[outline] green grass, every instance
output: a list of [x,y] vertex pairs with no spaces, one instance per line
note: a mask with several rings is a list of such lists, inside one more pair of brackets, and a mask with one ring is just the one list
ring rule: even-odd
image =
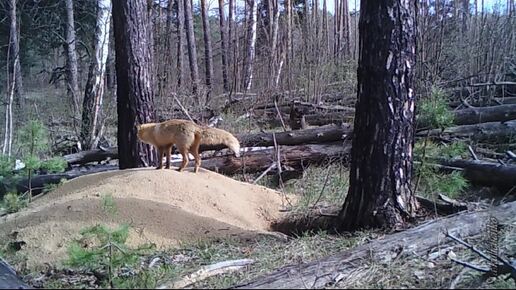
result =
[[286,185],[285,189],[287,192],[300,195],[297,205],[298,209],[301,210],[312,207],[319,203],[336,204],[343,204],[349,185],[349,171],[341,165],[337,164],[332,164],[324,167],[311,166],[305,170],[303,178],[294,180]]

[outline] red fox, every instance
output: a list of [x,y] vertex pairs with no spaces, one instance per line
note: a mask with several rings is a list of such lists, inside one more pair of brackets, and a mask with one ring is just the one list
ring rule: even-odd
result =
[[240,145],[238,140],[229,132],[219,129],[200,126],[191,121],[178,119],[174,119],[159,123],[152,123],[142,124],[137,126],[137,136],[144,143],[152,145],[157,148],[160,158],[158,158],[159,164],[156,169],[162,169],[162,161],[164,153],[166,156],[166,168],[170,169],[170,157],[173,145],[175,144],[183,159],[180,167],[177,171],[182,171],[188,163],[188,153],[191,152],[195,159],[195,173],[197,173],[201,163],[201,159],[198,151],[201,144],[210,145],[217,145],[224,144],[232,150],[236,157],[240,157]]

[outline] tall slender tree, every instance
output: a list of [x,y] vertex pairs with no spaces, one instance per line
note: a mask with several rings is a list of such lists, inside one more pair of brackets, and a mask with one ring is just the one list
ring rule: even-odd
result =
[[228,71],[228,43],[226,29],[226,25],[224,7],[224,0],[218,0],[219,17],[219,21],[221,40],[221,56],[222,68],[223,88],[224,92],[229,92]]
[[9,39],[10,37],[9,46],[9,70],[11,77],[14,81],[14,94],[15,102],[19,103],[24,92],[23,87],[23,82],[21,70],[20,57],[19,39],[18,35],[17,12],[17,7],[16,0],[7,0],[6,2],[7,6],[9,23]]
[[96,147],[99,140],[101,129],[99,121],[102,107],[105,84],[104,86],[107,59],[108,57],[111,20],[111,0],[97,0],[97,13],[94,44],[94,54],[91,61],[83,102],[81,137],[84,149],[90,149]]
[[387,227],[391,228],[402,226],[415,212],[417,205],[411,186],[413,155],[415,98],[413,88],[413,80],[415,64],[415,28],[416,0],[407,1],[395,0],[378,1],[374,0],[362,0],[360,5],[361,11],[359,24],[360,34],[360,51],[358,71],[358,97],[356,108],[351,159],[350,186],[346,200],[340,215],[340,225],[343,229],[350,230],[359,227]]
[[66,68],[67,90],[71,101],[73,112],[74,124],[79,121],[80,115],[79,95],[78,74],[78,67],[76,47],[76,39],[74,15],[74,11],[73,0],[65,0],[66,10],[66,22],[65,27],[66,37],[65,39],[66,41],[64,45],[65,47],[67,57],[66,60]]
[[208,8],[206,0],[200,0],[201,8],[201,16],[202,20],[204,41],[205,63],[206,85],[208,89],[207,97],[206,101],[208,102],[210,98],[212,89],[212,83],[214,78],[213,73],[213,61],[211,40],[210,25],[209,23]]
[[184,52],[184,40],[183,36],[184,26],[184,0],[175,0],[177,3],[177,74],[178,74],[177,78],[177,82],[178,88],[182,87],[183,74],[184,70],[184,64],[183,60]]
[[244,73],[245,73],[244,82],[245,90],[249,91],[251,88],[253,80],[253,69],[255,57],[256,48],[257,28],[257,0],[249,0],[248,3],[250,5],[249,10],[249,22],[247,40],[247,51],[244,68],[245,66]]
[[192,7],[191,0],[184,0],[184,10],[186,30],[188,50],[189,61],[190,65],[190,69],[192,84],[192,89],[195,96],[198,99],[199,75],[198,70],[197,59],[196,44],[195,40],[193,20],[192,13]]
[[154,107],[152,74],[152,53],[149,44],[149,17],[147,9],[147,0],[134,0],[130,1],[120,0],[113,0],[113,16],[115,40],[117,81],[118,144],[119,158],[119,165],[120,169],[132,168],[152,165],[156,164],[155,150],[150,146],[138,141],[137,134],[137,125],[155,121],[156,115]]

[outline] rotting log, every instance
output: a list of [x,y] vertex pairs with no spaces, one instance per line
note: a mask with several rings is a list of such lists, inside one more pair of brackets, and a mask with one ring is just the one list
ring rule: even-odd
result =
[[[85,175],[102,172],[116,170],[118,169],[118,165],[103,164],[105,165],[99,165],[84,167],[77,167],[71,170],[64,173],[55,174],[51,174],[37,175],[32,178],[31,182],[32,194],[35,195],[39,194],[45,189],[45,185],[56,184],[60,183],[62,179],[67,180],[71,179]],[[28,179],[25,178],[17,183],[17,192],[26,192],[28,189]]]
[[68,155],[62,157],[69,163],[67,164],[73,165],[80,164],[80,165],[92,162],[97,162],[102,161],[108,159],[118,159],[118,147],[113,147],[105,149],[99,149],[84,151]]
[[408,255],[414,257],[423,257],[429,255],[437,246],[444,247],[455,243],[451,240],[445,238],[445,232],[464,238],[478,235],[483,231],[487,222],[494,216],[500,224],[511,224],[516,222],[516,202],[511,202],[486,210],[474,212],[465,212],[442,218],[436,219],[405,231],[389,235],[371,242],[316,261],[283,267],[271,273],[241,285],[237,285],[232,289],[278,289],[323,288],[331,286],[339,282],[345,285],[347,279],[353,277],[354,273],[358,268],[366,270],[374,265],[368,265],[367,261],[376,264],[380,263],[388,265],[392,261],[402,255]]
[[507,121],[516,119],[516,104],[509,104],[505,105],[470,108],[454,111],[454,123],[457,125],[466,125],[498,121],[499,122]]
[[[296,170],[301,170],[306,166],[315,164],[319,165],[336,160],[343,162],[347,162],[346,158],[350,151],[351,147],[349,140],[344,142],[324,144],[290,146],[280,147],[281,165],[288,166]],[[229,175],[240,173],[254,173],[261,172],[268,169],[274,161],[275,151],[274,147],[267,149],[242,153],[242,157],[238,158],[231,156],[217,156],[203,159],[200,167],[213,171]],[[180,162],[173,162],[173,166],[179,166]]]
[[[328,125],[322,127],[275,133],[276,141],[278,145],[288,145],[317,144],[343,140],[351,136],[352,129],[350,125]],[[118,159],[117,147],[113,147],[103,150],[100,149],[80,152],[75,154],[65,155],[64,158],[70,165],[81,164],[85,164],[91,162],[97,162],[105,160],[109,158],[114,159]],[[272,133],[255,133],[251,134],[240,134],[235,137],[240,141],[241,147],[274,146],[274,139]],[[199,148],[201,152],[209,150],[220,150],[226,147],[223,145],[211,145],[209,146],[203,145]]]
[[458,168],[462,168],[464,177],[472,182],[472,183],[483,186],[494,186],[505,189],[510,189],[516,185],[516,165],[505,165],[498,163],[489,162],[478,160],[448,159],[439,159],[438,163],[442,165]]
[[24,282],[17,274],[13,268],[5,261],[0,257],[0,288],[5,289],[32,289],[32,287],[31,287]]
[[417,132],[416,137],[425,137],[428,133],[430,137],[439,137],[469,138],[475,141],[482,142],[490,141],[497,142],[505,142],[509,143],[516,140],[516,119],[511,121],[503,122],[490,122],[472,125],[468,125],[456,126],[447,128],[443,131],[439,129],[424,130]]

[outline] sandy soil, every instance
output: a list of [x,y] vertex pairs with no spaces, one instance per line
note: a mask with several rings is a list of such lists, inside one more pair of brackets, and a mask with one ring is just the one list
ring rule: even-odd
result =
[[[26,242],[21,251],[28,259],[28,267],[32,266],[57,262],[66,257],[67,246],[72,239],[79,237],[79,231],[85,227],[100,224],[115,226],[123,222],[132,225],[128,244],[135,246],[147,243],[154,243],[160,248],[170,247],[180,242],[209,238],[235,236],[247,237],[266,232],[269,228],[270,222],[281,217],[282,197],[280,193],[261,186],[243,183],[210,171],[201,169],[198,174],[189,171],[180,173],[174,170],[156,170],[148,168],[108,172],[89,175],[68,181],[55,190],[33,201],[28,208],[20,212],[0,218],[0,241],[13,240]],[[116,206],[116,214],[108,213],[102,205],[102,196],[111,195]]]

